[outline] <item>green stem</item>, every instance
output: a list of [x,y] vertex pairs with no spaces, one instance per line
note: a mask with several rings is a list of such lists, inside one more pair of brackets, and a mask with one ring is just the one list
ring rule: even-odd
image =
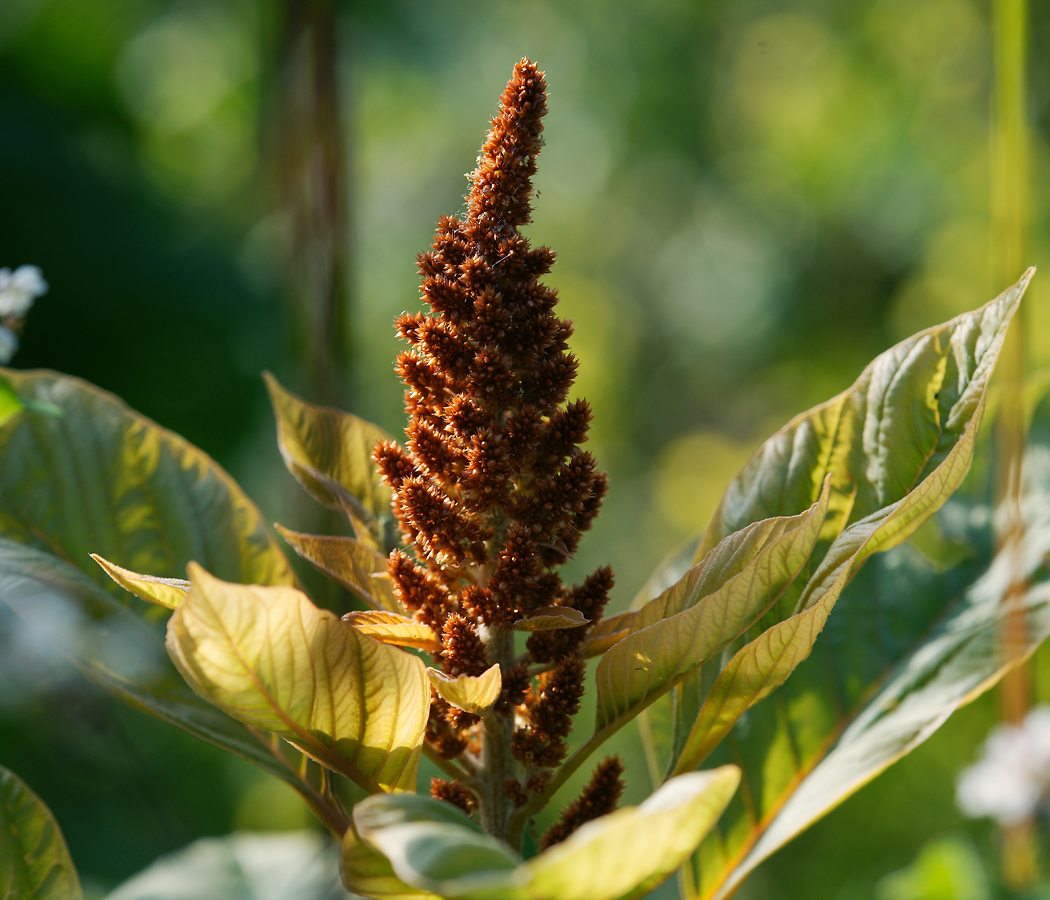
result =
[[[505,782],[515,777],[517,768],[512,753],[514,717],[492,710],[483,718],[481,763],[476,782],[479,789],[479,809],[483,826],[488,833],[508,841],[508,835],[513,805],[504,788]],[[489,628],[485,636],[490,660],[499,663],[503,671],[509,671],[514,661],[514,632],[505,629]]]

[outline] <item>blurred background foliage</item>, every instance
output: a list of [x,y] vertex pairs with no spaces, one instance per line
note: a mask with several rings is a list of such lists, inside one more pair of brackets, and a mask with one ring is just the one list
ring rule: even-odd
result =
[[[610,498],[574,566],[577,573],[611,560],[618,575],[615,604],[624,608],[662,555],[705,525],[725,484],[759,441],[796,413],[846,387],[870,358],[899,338],[987,301],[1007,285],[992,282],[989,215],[991,42],[988,4],[970,0],[628,0],[340,3],[333,8],[339,215],[332,230],[345,254],[335,270],[334,369],[323,379],[294,253],[295,223],[281,188],[282,150],[296,134],[296,104],[281,112],[290,0],[0,0],[0,265],[39,264],[52,288],[30,317],[16,366],[55,368],[91,380],[210,452],[238,478],[270,518],[303,529],[315,524],[279,459],[260,371],[269,368],[309,398],[332,398],[397,434],[403,422],[392,319],[419,302],[414,257],[427,247],[438,215],[458,211],[488,118],[515,60],[526,54],[546,70],[552,95],[531,238],[560,254],[550,281],[577,326],[578,388],[596,410],[590,448],[611,475]],[[303,826],[308,819],[289,790],[100,695],[9,624],[0,640],[0,762],[19,772],[54,809],[87,883],[106,887],[202,834]],[[994,859],[992,825],[965,823],[952,807],[953,780],[994,718],[994,698],[956,716],[935,739],[759,870],[741,896],[860,898],[942,831],[965,833]],[[1032,263],[1043,263],[1050,243],[1048,130],[1050,9],[1037,4],[1031,21]],[[1050,364],[1050,283],[1043,274],[1028,292],[1029,350],[1034,365]],[[636,781],[645,782],[638,748],[627,747]]]

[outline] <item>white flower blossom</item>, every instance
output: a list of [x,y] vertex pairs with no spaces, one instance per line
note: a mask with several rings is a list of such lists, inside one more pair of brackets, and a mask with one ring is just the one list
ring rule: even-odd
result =
[[17,336],[10,330],[0,325],[0,365],[5,365],[10,361],[17,349],[19,344]]
[[981,759],[961,773],[957,783],[957,803],[965,814],[972,817],[992,817],[1005,825],[1017,824],[1039,812],[1050,799],[1050,707],[1042,706],[1032,710],[1020,726],[1009,725],[997,727],[986,741]]
[[0,268],[0,318],[12,317],[21,318],[25,316],[36,298],[47,292],[48,287],[39,268],[31,265],[23,265],[13,272],[7,268]]

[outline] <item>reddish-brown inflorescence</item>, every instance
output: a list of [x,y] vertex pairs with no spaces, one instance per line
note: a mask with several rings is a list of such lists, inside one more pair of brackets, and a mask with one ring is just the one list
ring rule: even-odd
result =
[[622,777],[624,770],[622,763],[618,757],[612,756],[605,759],[595,770],[591,779],[579,797],[564,810],[558,822],[546,832],[541,842],[541,849],[545,849],[564,840],[574,831],[585,823],[615,810],[624,788]]
[[[493,631],[506,631],[541,607],[572,606],[597,623],[612,585],[612,572],[605,567],[569,592],[555,570],[571,556],[599,509],[607,479],[579,444],[585,441],[592,412],[584,399],[565,404],[578,366],[567,345],[573,325],[553,315],[558,294],[538,280],[551,269],[555,255],[546,247],[533,249],[519,229],[530,221],[530,201],[546,106],[544,74],[524,59],[514,69],[472,175],[465,218],[444,217],[439,221],[432,248],[417,260],[427,312],[402,314],[396,324],[399,336],[410,345],[398,358],[397,369],[406,386],[407,445],[380,444],[373,455],[394,496],[393,508],[410,553],[396,551],[388,568],[398,598],[419,620],[434,629],[443,643],[436,660],[450,675],[479,675],[493,662],[501,662],[504,689],[491,715],[517,721],[512,747],[525,784],[546,784],[542,772],[563,760],[571,721],[582,695],[584,667],[577,651],[589,627],[536,634],[519,660],[490,659]],[[477,716],[460,715],[436,700],[426,738],[446,758],[477,744]],[[528,673],[529,662],[554,664],[535,686]],[[515,803],[523,802],[519,780],[510,779]],[[440,795],[452,803],[452,788],[440,787]]]

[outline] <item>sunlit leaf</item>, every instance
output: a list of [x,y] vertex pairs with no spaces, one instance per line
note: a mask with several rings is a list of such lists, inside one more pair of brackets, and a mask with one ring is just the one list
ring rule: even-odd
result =
[[73,378],[50,373],[3,370],[3,374],[26,401],[54,404],[64,412],[58,417],[27,409],[0,425],[0,536],[38,547],[85,572],[98,583],[112,588],[112,582],[89,557],[94,552],[133,572],[171,578],[184,577],[186,563],[193,558],[230,581],[270,584],[295,582],[292,569],[257,508],[214,461],[186,441],[127,408],[119,399]]
[[628,719],[714,655],[753,624],[775,602],[805,566],[819,536],[831,493],[826,489],[816,503],[804,514],[752,530],[742,539],[731,538],[735,549],[714,553],[721,565],[699,566],[637,613],[628,635],[610,648],[600,661],[596,673],[597,696],[596,733],[600,733]]
[[[732,765],[708,772],[694,773],[669,781],[640,806],[625,808],[587,823],[564,841],[524,863],[509,847],[481,831],[477,824],[453,807],[430,798],[393,795],[370,798],[355,807],[354,822],[359,838],[388,857],[396,880],[447,897],[468,900],[628,900],[645,895],[665,880],[704,838],[729,801],[739,781],[739,771]],[[352,872],[346,883],[356,884]],[[374,859],[361,861],[376,866]]]
[[400,614],[383,610],[371,610],[343,614],[342,620],[352,625],[360,632],[380,642],[400,646],[407,646],[433,653],[443,648],[441,640],[430,627]]
[[276,417],[280,450],[289,469],[309,493],[321,502],[335,509],[349,507],[367,520],[390,513],[390,490],[380,479],[371,456],[375,443],[390,438],[381,428],[348,413],[307,403],[281,387],[274,377],[267,372],[265,377]]
[[590,631],[581,648],[581,653],[587,658],[600,655],[605,652],[612,646],[630,633],[633,620],[636,615],[636,611],[629,611],[601,619]]
[[337,853],[330,839],[316,832],[300,831],[274,834],[233,834],[225,837],[201,839],[181,850],[163,857],[107,895],[106,900],[261,900],[280,898],[299,900],[351,900],[339,882]]
[[114,581],[126,590],[144,600],[172,609],[180,605],[191,585],[187,580],[156,577],[134,572],[110,562],[97,554],[91,554],[91,558],[95,560]]
[[387,557],[356,540],[347,537],[302,534],[278,525],[277,530],[302,557],[346,587],[374,609],[386,610],[403,613],[404,609],[394,594],[392,583],[387,573]]
[[237,719],[282,736],[322,764],[349,777],[369,791],[392,787],[413,788],[429,709],[429,690],[421,660],[405,652],[370,639],[331,613],[315,607],[304,594],[293,588],[248,586],[223,582],[192,563],[189,569],[193,589],[169,620],[167,647],[175,664],[194,690]]
[[[1000,642],[1003,596],[1012,581],[1017,556],[1004,552],[953,608],[944,574],[908,545],[880,565],[870,567],[846,592],[835,618],[845,626],[818,643],[816,652],[781,689],[776,709],[765,703],[751,711],[747,732],[732,733],[718,754],[745,760],[749,806],[734,803],[719,831],[698,854],[701,897],[726,898],[755,866],[935,732],[951,713],[992,686],[1004,674]],[[1050,635],[1050,588],[1042,562],[1050,551],[1050,518],[1045,511],[1049,497],[1043,493],[1041,522],[1029,528],[1023,553],[1026,573],[1036,579],[1025,596],[1028,654]],[[948,606],[951,611],[931,632],[931,621]]]
[[[951,409],[943,433],[953,424],[950,449],[942,454],[946,438],[935,440],[937,465],[903,496],[852,525],[834,540],[799,600],[796,610],[765,630],[735,654],[715,680],[682,747],[680,759],[671,761],[676,771],[686,771],[700,764],[746,710],[776,689],[809,654],[843,588],[868,557],[899,545],[945,503],[968,473],[983,413],[984,393],[1009,317],[993,316],[994,327],[981,341],[970,335],[967,317],[958,318],[947,346],[953,346],[956,334],[967,336],[962,346],[979,345],[985,352],[971,358],[974,376],[966,381],[969,372],[959,371],[954,393],[962,398]],[[889,359],[906,358],[922,373],[943,369],[923,360],[922,347],[939,359],[943,355],[934,341],[902,353],[890,350]],[[879,373],[882,381],[889,383],[900,377],[918,390],[908,373],[897,375],[881,364],[882,356],[870,368]],[[935,394],[948,390],[938,378],[924,389],[931,399],[930,416],[937,417]],[[971,314],[984,322],[983,314]],[[982,310],[995,308],[997,301]]]
[[514,625],[514,630],[530,632],[556,630],[577,627],[588,624],[589,620],[578,610],[568,607],[551,606],[542,608],[533,612],[527,618],[517,621]]
[[395,875],[392,864],[386,857],[360,839],[352,824],[344,835],[341,853],[341,872],[344,885],[357,894],[378,900],[436,900],[437,895],[406,884]]
[[0,766],[0,891],[3,897],[13,900],[80,900],[83,896],[77,875],[61,832],[51,813],[42,801],[13,773]]
[[470,713],[481,714],[487,711],[498,699],[502,686],[501,672],[499,664],[494,664],[479,676],[461,675],[453,677],[437,669],[427,667],[427,676],[431,684],[441,697],[453,706]]
[[838,535],[848,522],[860,521],[902,498],[941,464],[967,428],[982,399],[1009,323],[1035,270],[1028,269],[1017,284],[980,309],[914,335],[877,357],[863,372],[853,386],[835,398],[799,416],[763,444],[729,486],[697,550],[699,560],[725,536],[766,518],[798,514],[814,502],[827,475],[832,476],[832,499],[824,535],[827,541]]

